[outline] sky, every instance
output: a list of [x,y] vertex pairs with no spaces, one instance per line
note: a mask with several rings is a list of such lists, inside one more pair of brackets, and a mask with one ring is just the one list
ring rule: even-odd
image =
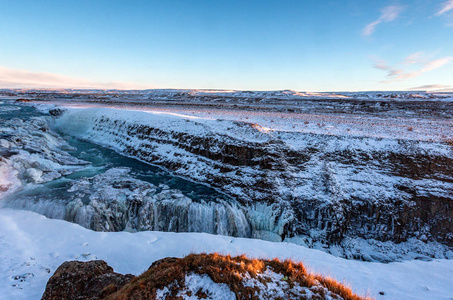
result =
[[108,0],[72,1],[0,0],[0,88],[65,88],[138,89],[159,88],[202,89],[273,90],[289,89],[303,91],[440,90],[453,90],[453,0],[371,1],[334,0],[316,1],[221,0],[211,1],[198,0],[126,1]]

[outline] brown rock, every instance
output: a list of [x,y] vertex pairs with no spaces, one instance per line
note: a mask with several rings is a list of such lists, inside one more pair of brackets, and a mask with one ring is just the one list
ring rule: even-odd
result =
[[68,299],[68,300],[75,299],[81,300],[84,299],[101,299],[110,294],[115,292],[131,280],[134,276],[130,274],[123,275],[114,272],[112,268],[104,261],[100,260],[86,262],[72,261],[64,262],[55,272],[48,282],[41,300]]

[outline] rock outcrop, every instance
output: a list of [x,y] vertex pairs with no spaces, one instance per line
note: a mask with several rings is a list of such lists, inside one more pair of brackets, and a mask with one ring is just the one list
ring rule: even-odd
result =
[[123,275],[114,272],[112,268],[104,261],[100,260],[86,262],[72,261],[64,262],[55,272],[48,282],[44,293],[42,297],[43,300],[78,299],[78,300],[87,299],[93,300],[98,299],[102,299],[106,296],[121,289],[124,285],[131,281],[134,276],[129,274]]
[[302,264],[289,261],[249,259],[244,256],[234,257],[215,254],[193,254],[183,258],[165,258],[153,263],[149,269],[140,276],[122,275],[116,273],[103,261],[79,262],[75,261],[63,263],[49,280],[44,293],[42,300],[65,299],[69,300],[76,299],[141,299],[145,300],[158,299],[223,299],[227,300],[242,299],[330,299],[359,300],[366,299],[355,294],[347,287],[331,278],[327,278],[309,273]]

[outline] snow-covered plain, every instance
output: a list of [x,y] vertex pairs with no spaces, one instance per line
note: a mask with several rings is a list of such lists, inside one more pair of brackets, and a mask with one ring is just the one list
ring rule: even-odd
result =
[[254,258],[288,258],[303,262],[310,271],[331,276],[350,285],[356,293],[369,295],[378,299],[453,299],[453,260],[408,261],[385,264],[342,259],[319,251],[288,243],[278,243],[240,238],[234,238],[203,233],[125,232],[96,232],[88,230],[78,225],[59,220],[48,219],[32,212],[7,209],[0,209],[0,299],[39,299],[44,291],[47,280],[61,263],[68,260],[78,260],[85,261],[95,259],[105,260],[116,272],[138,274],[144,272],[155,260],[167,257],[183,257],[187,254],[205,252],[238,255],[243,253]]

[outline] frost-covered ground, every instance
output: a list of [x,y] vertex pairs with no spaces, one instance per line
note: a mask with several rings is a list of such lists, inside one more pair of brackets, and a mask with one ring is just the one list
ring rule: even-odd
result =
[[295,133],[308,133],[347,136],[355,137],[359,136],[379,138],[394,138],[411,140],[438,141],[446,139],[451,136],[452,119],[431,119],[384,116],[338,114],[296,113],[268,111],[257,111],[222,109],[159,106],[155,108],[151,105],[146,107],[128,106],[116,106],[95,104],[59,103],[59,106],[70,108],[93,108],[110,107],[123,110],[136,111],[177,116],[201,122],[209,122],[209,120],[227,120],[243,122],[258,125],[263,132],[272,133],[284,132]]
[[438,93],[418,91],[370,92],[348,92],[326,93],[300,92],[290,90],[278,91],[194,90],[168,90],[121,91],[115,90],[0,90],[0,96],[14,99],[23,98],[46,103],[57,103],[65,105],[115,106],[121,108],[132,108],[174,113],[205,118],[216,118],[256,123],[265,128],[295,132],[325,133],[338,135],[417,139],[422,140],[439,140],[451,137],[451,122],[453,93]]
[[453,99],[453,93],[403,92],[373,92],[315,93],[291,91],[236,91],[206,90],[146,90],[142,91],[58,90],[0,90],[0,94],[8,94],[13,98],[23,97],[43,103],[57,103],[64,106],[94,107],[105,106],[127,109],[145,110],[175,114],[206,119],[215,119],[232,120],[257,124],[264,128],[278,131],[299,132],[321,134],[421,140],[439,140],[451,138],[451,114]]
[[145,232],[134,233],[122,232],[111,233],[90,231],[78,225],[58,220],[52,220],[31,212],[1,209],[0,218],[0,299],[39,299],[43,292],[48,279],[62,262],[69,260],[78,260],[85,261],[95,259],[103,259],[119,273],[131,273],[137,275],[145,271],[153,261],[166,257],[183,257],[187,254],[205,252],[238,255],[243,253],[254,258],[288,258],[302,262],[312,271],[330,276],[350,284],[355,292],[363,295],[367,294],[378,299],[432,299],[447,300],[453,297],[452,279],[453,275],[453,260],[411,261],[398,262],[386,264],[347,260],[330,255],[320,251],[286,243],[275,243],[258,240],[236,238],[200,233],[179,233]]

